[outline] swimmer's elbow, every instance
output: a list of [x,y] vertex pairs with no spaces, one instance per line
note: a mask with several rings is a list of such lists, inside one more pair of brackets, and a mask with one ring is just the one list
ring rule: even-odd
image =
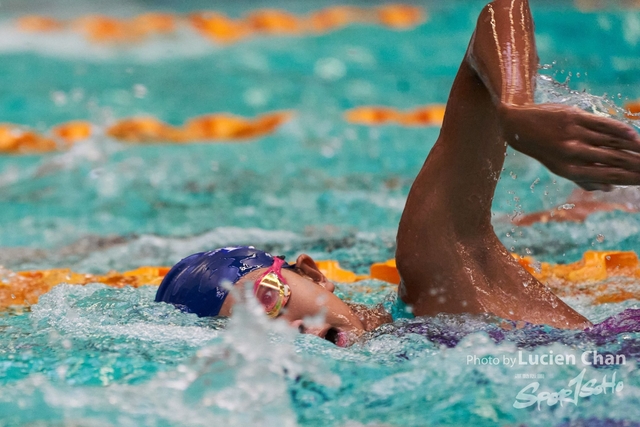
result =
[[492,23],[493,15],[493,3],[489,3],[482,10],[478,18],[476,28],[471,38],[464,60],[475,74],[489,90],[493,93],[489,74],[492,72],[492,68],[500,66],[495,60],[494,55],[496,49],[500,49],[495,44],[495,40],[490,33],[494,31]]

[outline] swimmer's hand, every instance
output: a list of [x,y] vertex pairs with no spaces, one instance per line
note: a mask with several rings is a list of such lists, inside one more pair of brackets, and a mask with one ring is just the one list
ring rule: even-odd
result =
[[558,175],[571,180],[586,190],[610,190],[612,185],[640,185],[640,135],[631,127],[616,120],[600,117],[573,107],[555,104],[528,105],[520,106],[503,104],[498,108],[503,135],[511,147],[538,160],[552,172]]

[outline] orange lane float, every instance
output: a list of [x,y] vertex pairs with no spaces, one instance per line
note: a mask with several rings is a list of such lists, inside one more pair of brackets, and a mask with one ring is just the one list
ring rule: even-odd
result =
[[50,17],[34,15],[27,15],[17,19],[17,25],[20,30],[27,32],[45,32],[58,31],[64,29],[65,25],[62,22]]
[[257,137],[272,133],[281,125],[290,119],[293,114],[289,112],[275,112],[262,115],[253,120],[227,114],[217,114],[202,116],[185,122],[184,131],[187,139],[192,141],[213,140],[243,140]]
[[[293,116],[292,112],[281,111],[268,113],[252,118],[246,118],[223,113],[207,115],[188,120],[182,127],[171,126],[153,117],[138,117],[122,119],[106,129],[106,135],[125,143],[184,143],[210,141],[244,141],[273,133]],[[84,121],[71,121],[53,127],[50,132],[52,139],[16,125],[8,124],[0,124],[0,154],[32,154],[49,152],[67,148],[89,138],[93,132],[92,123]]]
[[[635,252],[613,251],[586,251],[580,261],[564,265],[537,262],[532,258],[513,255],[523,267],[539,280],[546,284],[557,294],[563,297],[572,296],[589,296],[595,304],[618,302],[630,299],[640,299],[640,286],[630,286],[628,279],[636,281],[640,278],[640,263]],[[64,283],[79,285],[94,283],[102,283],[113,287],[153,285],[158,286],[170,267],[146,267],[124,272],[110,272],[104,275],[96,275],[76,273],[68,269],[57,269],[16,272],[0,269],[0,309],[16,306],[23,306],[36,303],[39,296],[59,284]],[[399,284],[400,278],[396,268],[395,260],[391,260],[371,265],[369,275],[360,275],[342,268],[338,261],[332,260],[317,261],[318,267],[329,280],[347,284],[353,284],[364,280],[375,279],[387,282],[393,285]],[[366,291],[366,285],[361,288]]]
[[89,41],[97,43],[117,43],[134,42],[140,40],[140,34],[133,28],[129,22],[111,17],[99,15],[90,15],[79,18],[71,23],[71,28],[83,34]]
[[614,303],[632,299],[640,299],[640,288],[620,279],[632,279],[636,280],[640,278],[640,265],[637,254],[633,252],[607,251],[586,251],[581,260],[567,265],[554,265],[547,263],[537,263],[530,257],[520,258],[516,256],[520,264],[539,280],[546,284],[557,294],[562,297],[573,296],[590,296],[595,304]]
[[347,111],[344,116],[345,120],[351,123],[372,126],[391,124],[399,124],[403,126],[440,126],[444,118],[445,105],[435,104],[420,107],[406,111],[401,111],[390,107],[378,106],[368,106],[358,107]]
[[171,126],[153,117],[138,117],[136,118],[130,118],[121,120],[106,130],[107,135],[124,142],[133,143],[181,142],[184,141],[183,135],[180,129]]
[[0,309],[15,306],[27,306],[36,303],[40,295],[50,291],[55,286],[62,283],[77,285],[85,285],[91,283],[101,283],[115,287],[122,287],[127,286],[138,287],[144,285],[159,285],[170,268],[156,267],[141,267],[137,269],[123,273],[111,272],[105,275],[96,275],[75,273],[68,269],[56,269],[18,272],[16,273],[0,269]]
[[0,124],[0,153],[34,154],[52,151],[58,149],[56,142],[37,133],[11,124]]
[[627,112],[625,115],[628,118],[632,120],[640,120],[640,100],[630,102],[626,103],[624,107]]
[[390,4],[388,5],[382,6],[377,9],[378,20],[381,24],[394,29],[407,29],[415,27],[422,23],[427,19],[422,8],[415,6],[399,4]]
[[188,120],[183,127],[174,127],[152,117],[144,117],[121,120],[107,130],[107,135],[124,142],[137,143],[150,143],[167,142],[182,143],[212,140],[226,141],[243,140],[260,137],[274,132],[277,128],[291,117],[291,112],[275,112],[262,115],[252,119],[226,114],[215,114],[207,115]]
[[84,121],[71,121],[54,127],[51,131],[52,134],[59,139],[70,145],[86,139],[90,137],[92,133],[92,127],[91,123]]
[[147,13],[130,18],[119,18],[101,15],[86,15],[69,22],[64,22],[46,16],[28,15],[17,20],[18,28],[26,32],[48,32],[69,29],[79,32],[92,42],[121,44],[141,41],[153,35],[174,33],[181,23],[188,25],[202,36],[223,44],[237,42],[250,36],[261,35],[294,35],[315,34],[337,29],[356,23],[376,24],[395,29],[408,30],[424,22],[427,14],[421,7],[399,4],[389,4],[376,8],[359,8],[348,6],[333,6],[305,15],[298,16],[280,9],[257,9],[238,19],[233,19],[219,12],[209,11],[194,12],[184,16],[155,12]]
[[311,13],[307,18],[307,26],[313,31],[321,33],[345,27],[350,24],[356,22],[366,22],[366,11],[359,8],[348,6],[333,6]]
[[130,19],[121,19],[99,15],[90,15],[77,19],[70,24],[71,28],[84,34],[87,39],[93,42],[104,43],[116,43],[135,42],[140,41],[152,35],[161,34],[169,34],[174,32],[176,28],[176,19],[173,15],[155,12],[142,14]]
[[340,267],[339,262],[334,260],[323,260],[315,262],[318,267],[327,278],[332,281],[344,283],[352,283],[357,281],[364,280],[370,277],[366,275],[358,275],[355,273],[344,269]]
[[295,35],[300,34],[303,30],[301,23],[297,16],[284,11],[273,9],[262,9],[250,13],[246,16],[245,21],[253,31],[261,33],[277,35]]
[[204,37],[212,39],[216,42],[226,44],[236,42],[247,37],[251,34],[251,30],[245,22],[238,20],[234,20],[222,14],[213,12],[199,12],[190,14],[187,18],[192,27]]

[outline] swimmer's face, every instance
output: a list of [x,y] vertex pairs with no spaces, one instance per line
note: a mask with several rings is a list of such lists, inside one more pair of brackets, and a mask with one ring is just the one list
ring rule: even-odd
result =
[[[291,295],[287,304],[279,317],[287,321],[302,332],[312,334],[328,340],[341,347],[349,345],[365,331],[362,322],[349,306],[334,294],[335,285],[327,279],[319,270],[312,258],[304,254],[298,257],[295,269],[282,269],[281,273],[291,290]],[[268,268],[261,268],[250,273],[242,278],[240,284],[248,282],[252,283],[265,272]],[[220,311],[220,315],[230,315],[234,301],[231,293],[226,299]],[[324,312],[324,321],[320,315],[314,320],[309,319]]]

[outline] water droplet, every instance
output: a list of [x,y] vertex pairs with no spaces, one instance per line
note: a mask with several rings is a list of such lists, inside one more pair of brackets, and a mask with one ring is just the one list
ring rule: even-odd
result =
[[536,178],[530,186],[530,189],[533,191],[536,185],[540,182],[540,178]]
[[322,78],[326,80],[337,80],[341,78],[346,74],[347,70],[345,64],[340,60],[336,58],[320,58],[316,63],[314,67],[315,74]]
[[515,180],[516,178],[517,180],[517,174],[515,174],[512,170],[510,173],[511,178]]
[[531,265],[534,270],[536,273],[540,273],[542,270],[542,266],[541,262],[537,261],[536,261],[531,264]]
[[56,91],[51,94],[51,98],[55,105],[58,106],[62,106],[66,104],[67,102],[67,97],[65,93],[61,91]]
[[598,234],[596,238],[596,240],[600,243],[604,242],[605,238],[606,237],[602,234]]
[[570,210],[574,208],[575,206],[575,204],[567,203],[562,205],[557,208],[559,210]]

